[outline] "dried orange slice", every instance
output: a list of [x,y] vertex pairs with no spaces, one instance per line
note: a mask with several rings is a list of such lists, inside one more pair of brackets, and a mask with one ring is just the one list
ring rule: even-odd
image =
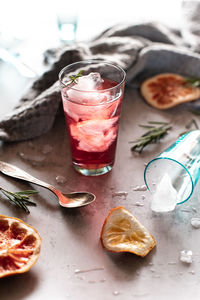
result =
[[115,252],[130,252],[143,257],[147,255],[152,249],[156,244],[155,240],[153,237],[147,230],[130,212],[123,207],[119,206],[110,210],[110,211],[104,222],[101,233],[101,240],[104,248],[110,251]]
[[32,227],[21,220],[16,218],[8,217],[0,214],[0,278],[12,275],[26,272],[34,265],[38,258],[40,253],[41,243],[41,239],[39,233]]
[[159,74],[144,81],[141,86],[140,90],[142,95],[147,102],[152,106],[161,109],[167,109],[175,106],[182,103],[187,102],[194,101],[200,97],[200,88],[191,86],[188,85],[185,77],[172,73],[162,73],[164,74]]

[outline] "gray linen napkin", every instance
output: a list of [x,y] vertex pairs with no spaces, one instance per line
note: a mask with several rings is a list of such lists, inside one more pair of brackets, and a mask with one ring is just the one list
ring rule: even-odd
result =
[[143,79],[153,75],[164,72],[172,72],[192,77],[200,77],[200,22],[199,18],[200,12],[200,1],[184,1],[182,6],[184,21],[181,29],[173,30],[161,24],[153,23],[145,23],[133,25],[118,25],[108,29],[94,40],[86,43],[81,43],[71,46],[66,47],[55,50],[55,60],[50,69],[35,81],[32,86],[20,101],[18,106],[9,114],[0,119],[0,140],[11,142],[25,140],[39,136],[46,132],[52,127],[61,99],[59,88],[58,75],[59,71],[65,66],[76,61],[91,59],[100,59],[107,60],[121,66],[127,73],[127,83],[137,87]]

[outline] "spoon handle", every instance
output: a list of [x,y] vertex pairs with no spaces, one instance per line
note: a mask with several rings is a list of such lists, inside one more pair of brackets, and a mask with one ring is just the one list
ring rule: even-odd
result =
[[15,166],[5,162],[1,161],[0,162],[0,170],[3,174],[19,179],[27,181],[31,183],[36,184],[40,186],[44,187],[51,190],[55,189],[49,184],[36,178],[19,168]]

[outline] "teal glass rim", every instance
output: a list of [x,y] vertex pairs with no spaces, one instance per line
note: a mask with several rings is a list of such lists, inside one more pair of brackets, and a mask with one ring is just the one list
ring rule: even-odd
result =
[[176,160],[168,157],[157,157],[155,158],[149,162],[145,168],[144,173],[144,181],[147,188],[150,192],[151,192],[151,191],[147,183],[146,176],[147,170],[150,165],[151,164],[156,161],[159,160],[164,159],[172,161],[180,165],[186,172],[186,174],[188,174],[191,181],[191,191],[188,197],[184,200],[178,203],[177,204],[177,205],[185,203],[191,196],[194,190],[194,182],[190,173],[186,167],[182,164]]

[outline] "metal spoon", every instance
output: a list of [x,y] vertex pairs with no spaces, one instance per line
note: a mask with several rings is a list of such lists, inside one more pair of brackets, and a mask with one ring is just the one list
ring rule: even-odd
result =
[[73,208],[85,206],[93,202],[96,198],[97,197],[93,194],[88,192],[75,192],[66,194],[62,194],[61,192],[51,185],[32,176],[21,169],[15,166],[2,161],[0,161],[0,170],[2,173],[15,178],[27,181],[34,184],[44,187],[48,189],[56,195],[58,199],[61,206],[68,208]]

